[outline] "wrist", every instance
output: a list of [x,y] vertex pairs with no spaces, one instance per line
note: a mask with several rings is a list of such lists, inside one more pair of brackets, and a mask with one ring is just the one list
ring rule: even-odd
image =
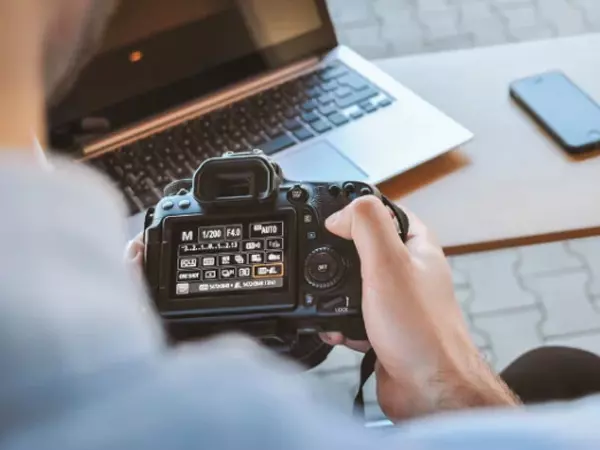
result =
[[432,394],[429,399],[430,407],[432,411],[454,410],[487,407],[497,407],[516,406],[521,403],[517,396],[512,392],[504,382],[492,369],[484,359],[476,348],[465,352],[461,358],[455,360],[440,368],[438,372],[431,375],[428,381],[428,390]]
[[511,407],[518,406],[522,404],[517,395],[513,393],[499,375],[497,375],[477,350],[468,363],[464,365],[457,371],[458,375],[455,381],[455,391],[458,404],[460,408],[491,407]]
[[518,398],[484,360],[475,347],[457,361],[447,360],[436,364],[435,368],[425,369],[420,373],[413,373],[410,379],[394,380],[398,395],[390,398],[390,402],[386,402],[386,408],[392,420],[401,420],[448,411],[477,408],[492,407],[515,407],[521,404]]

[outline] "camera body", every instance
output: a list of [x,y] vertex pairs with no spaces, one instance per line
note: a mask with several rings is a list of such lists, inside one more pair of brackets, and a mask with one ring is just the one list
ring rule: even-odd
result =
[[243,331],[289,348],[302,336],[325,331],[338,331],[352,339],[366,338],[361,312],[361,282],[360,263],[354,243],[331,234],[325,227],[325,219],[360,196],[369,195],[382,196],[375,187],[356,181],[332,182],[294,182],[285,179],[280,168],[259,150],[245,153],[231,153],[204,161],[192,179],[176,182],[167,187],[164,198],[147,214],[145,237],[145,273],[151,293],[171,337],[178,341],[198,338],[227,330]]

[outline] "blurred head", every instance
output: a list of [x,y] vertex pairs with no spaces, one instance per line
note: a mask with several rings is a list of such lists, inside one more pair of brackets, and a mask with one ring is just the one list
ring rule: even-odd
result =
[[[119,0],[37,0],[40,8],[45,9],[48,24],[44,38],[44,78],[46,90],[46,95],[49,101],[56,101],[66,93],[76,79],[80,70],[94,54],[100,41],[107,21]],[[0,0],[1,1],[20,1],[24,0]]]

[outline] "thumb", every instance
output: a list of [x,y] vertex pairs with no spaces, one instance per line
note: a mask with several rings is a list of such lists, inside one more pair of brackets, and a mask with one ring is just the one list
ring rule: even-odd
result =
[[128,262],[135,262],[140,260],[143,256],[144,248],[144,244],[137,240],[131,240],[127,245],[125,250],[124,259]]
[[129,265],[134,267],[136,271],[141,271],[143,264],[144,252],[145,248],[143,240],[143,234],[140,234],[133,239],[133,240],[129,242],[125,250],[124,257],[125,262]]
[[384,272],[386,268],[396,270],[411,258],[400,238],[394,222],[388,210],[376,196],[365,196],[357,199],[345,208],[329,217],[326,222],[327,229],[332,233],[346,239],[350,239],[354,241],[361,260],[361,265],[363,272],[363,277],[367,280]]

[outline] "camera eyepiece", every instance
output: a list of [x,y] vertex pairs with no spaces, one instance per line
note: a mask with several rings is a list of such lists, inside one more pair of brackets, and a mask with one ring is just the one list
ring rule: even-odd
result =
[[250,152],[238,153],[227,152],[221,157],[208,159],[201,165],[194,175],[193,194],[197,201],[204,207],[263,203],[273,200],[281,183],[280,169],[260,150],[255,150]]

